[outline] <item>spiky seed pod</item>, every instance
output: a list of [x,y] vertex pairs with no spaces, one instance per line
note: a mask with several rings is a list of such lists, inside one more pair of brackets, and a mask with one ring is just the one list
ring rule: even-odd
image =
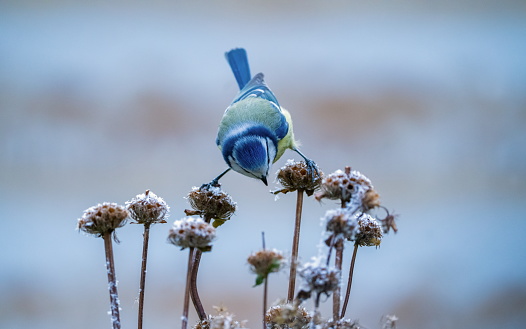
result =
[[338,270],[334,268],[330,268],[326,266],[322,265],[311,264],[307,264],[300,272],[300,276],[304,279],[305,287],[301,291],[307,291],[311,293],[321,294],[322,293],[328,296],[338,287],[340,280],[340,275]]
[[126,224],[126,220],[129,214],[125,207],[114,203],[103,202],[104,203],[93,206],[85,210],[81,218],[78,219],[77,227],[80,231],[100,237],[107,233],[111,233],[117,228],[124,226]]
[[296,303],[295,304],[287,303],[283,303],[272,307],[268,309],[265,315],[267,329],[306,329],[310,327],[309,325],[312,319],[312,318],[308,311],[303,307]]
[[319,189],[322,179],[323,174],[316,165],[316,171],[309,170],[308,166],[304,161],[296,162],[289,159],[283,167],[278,171],[277,176],[278,182],[285,188],[273,193],[286,193],[298,190],[304,190],[308,196],[312,195],[315,190]]
[[327,211],[324,218],[322,219],[325,223],[326,229],[331,235],[331,240],[333,243],[332,239],[345,239],[351,241],[355,239],[356,234],[358,231],[358,222],[355,216],[349,212],[346,208],[337,208],[339,209],[331,210]]
[[144,193],[138,195],[131,200],[126,202],[126,206],[130,214],[130,216],[137,224],[145,224],[166,223],[165,219],[168,217],[169,207],[163,199],[149,190]]
[[360,327],[357,321],[352,321],[349,319],[340,319],[336,321],[335,322],[332,318],[322,324],[321,328],[324,329],[359,329],[363,327]]
[[251,271],[257,275],[255,287],[256,286],[263,283],[270,273],[277,272],[283,267],[284,263],[284,257],[280,251],[274,250],[267,250],[265,249],[251,254],[246,261],[250,264]]
[[356,243],[360,246],[379,246],[381,242],[382,236],[382,230],[381,226],[376,219],[367,214],[363,214],[358,217],[359,231],[356,236]]
[[182,219],[175,221],[172,228],[169,230],[168,241],[173,244],[180,247],[183,249],[191,247],[196,248],[202,251],[210,251],[212,242],[216,236],[216,231],[213,226],[203,221],[201,218],[186,217]]
[[187,215],[198,215],[215,220],[213,224],[215,228],[221,225],[233,215],[236,210],[236,204],[228,194],[222,191],[220,187],[211,187],[204,189],[193,187],[192,191],[188,194],[187,198],[194,211],[186,210]]

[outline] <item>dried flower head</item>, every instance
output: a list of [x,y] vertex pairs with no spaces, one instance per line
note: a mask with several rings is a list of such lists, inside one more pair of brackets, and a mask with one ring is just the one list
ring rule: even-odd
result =
[[323,174],[316,165],[316,169],[314,170],[310,169],[304,161],[296,162],[290,159],[289,159],[283,167],[278,171],[277,176],[278,181],[284,188],[273,193],[275,194],[292,192],[298,190],[304,190],[308,196],[312,195],[315,190],[319,189]]
[[379,201],[379,197],[377,193],[369,192],[369,195],[367,195],[366,204],[364,204],[364,199],[368,191],[373,189],[372,183],[366,176],[355,170],[351,171],[351,167],[346,167],[344,171],[338,170],[324,178],[321,185],[321,191],[314,196],[319,201],[324,198],[335,200],[340,200],[350,208],[354,210],[359,209],[367,210],[373,208]]
[[380,207],[380,197],[378,193],[373,188],[369,188],[371,189],[366,190],[362,199],[362,204],[364,212],[377,207]]
[[234,320],[234,315],[226,311],[226,309],[214,307],[219,313],[216,315],[210,315],[205,319],[198,322],[192,329],[232,329],[245,328],[245,322],[239,322]]
[[193,187],[192,191],[188,194],[187,199],[194,210],[185,210],[187,215],[199,215],[209,219],[214,219],[213,227],[217,227],[221,225],[232,216],[236,209],[236,204],[228,194],[222,191],[220,187],[209,187],[201,189],[197,187]]
[[324,265],[317,264],[318,262],[306,264],[299,273],[304,281],[304,285],[299,294],[307,296],[313,293],[317,295],[322,294],[322,293],[328,296],[338,287],[340,280],[340,275],[338,270],[334,268],[330,268]]
[[107,233],[112,233],[115,229],[125,225],[128,214],[126,208],[115,203],[104,202],[104,203],[91,207],[85,210],[81,218],[78,219],[77,227],[80,231],[100,237]]
[[379,246],[381,242],[382,236],[382,230],[381,226],[376,219],[367,214],[364,213],[358,216],[359,231],[356,236],[356,243],[360,246]]
[[356,234],[358,230],[358,222],[356,217],[345,208],[337,208],[339,209],[331,210],[327,211],[324,218],[321,220],[325,222],[326,229],[331,235],[330,240],[334,242],[333,239],[345,239],[351,241],[355,239]]
[[137,224],[145,224],[166,223],[165,219],[168,217],[169,207],[163,199],[149,190],[144,193],[138,195],[131,200],[126,202],[126,206],[130,214],[130,216]]
[[352,321],[349,319],[340,319],[336,321],[332,319],[329,320],[322,324],[321,328],[324,329],[359,329],[361,328],[358,323],[357,321]]
[[382,229],[384,234],[387,234],[392,229],[396,234],[398,230],[396,223],[396,219],[397,215],[390,214],[389,211],[386,217],[386,218],[380,220],[382,224]]
[[194,247],[202,251],[211,251],[211,242],[215,239],[216,233],[215,227],[205,222],[201,218],[187,217],[183,218],[183,219],[175,221],[169,232],[168,241],[173,244],[180,247],[182,249]]
[[271,250],[264,249],[253,253],[248,257],[247,261],[250,265],[250,270],[257,275],[255,287],[256,286],[263,283],[270,273],[277,272],[282,268],[285,263],[283,254],[275,249]]
[[265,315],[267,329],[308,329],[312,318],[308,311],[297,303],[283,303],[271,307],[267,311]]

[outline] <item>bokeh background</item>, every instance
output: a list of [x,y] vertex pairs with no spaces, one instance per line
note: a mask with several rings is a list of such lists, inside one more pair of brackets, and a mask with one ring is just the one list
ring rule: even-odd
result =
[[[116,2],[21,1],[0,3],[0,251],[0,327],[8,329],[43,328],[110,328],[103,241],[75,232],[76,221],[88,207],[104,201],[123,203],[150,188],[171,205],[171,221],[181,218],[188,205],[184,197],[193,186],[207,182],[226,167],[215,145],[216,128],[223,112],[236,93],[236,84],[223,55],[228,49],[241,46],[247,48],[253,73],[262,71],[281,104],[292,112],[301,149],[328,173],[349,165],[367,175],[380,193],[384,205],[399,214],[399,234],[386,236],[380,248],[360,248],[348,315],[367,328],[381,328],[381,317],[391,313],[399,316],[398,328],[523,328],[526,321],[526,250],[525,243],[526,153],[526,3],[522,1],[238,1]],[[207,312],[222,304],[252,328],[260,326],[261,288],[252,288],[255,277],[249,272],[245,257],[261,247],[260,233],[265,230],[267,246],[290,252],[292,236],[295,196],[288,193],[277,200],[262,183],[234,173],[223,178],[223,188],[238,202],[239,210],[232,220],[220,228],[213,252],[204,256],[198,282]],[[144,321],[147,328],[179,328],[187,253],[165,242],[170,223],[152,228]],[[136,326],[136,320],[142,227],[129,224],[117,232],[121,243],[115,247],[124,329]],[[304,262],[317,255],[321,236],[320,218],[337,204],[306,199],[300,254]],[[287,271],[271,277],[270,301],[286,296]],[[289,151],[275,166],[276,171],[288,158],[299,158]]]

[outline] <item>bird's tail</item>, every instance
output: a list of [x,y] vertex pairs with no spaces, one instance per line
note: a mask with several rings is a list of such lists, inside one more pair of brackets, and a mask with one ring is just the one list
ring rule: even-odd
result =
[[225,53],[225,56],[232,70],[240,89],[241,89],[251,80],[251,76],[246,50],[243,48],[235,48]]

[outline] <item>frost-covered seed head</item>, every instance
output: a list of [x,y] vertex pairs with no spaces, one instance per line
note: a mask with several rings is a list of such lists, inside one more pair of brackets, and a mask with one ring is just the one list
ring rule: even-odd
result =
[[295,304],[285,303],[270,307],[265,314],[267,329],[305,329],[309,328],[309,323],[311,322],[312,318],[309,313],[305,308]]
[[205,251],[209,251],[211,248],[211,244],[216,236],[216,231],[213,226],[205,222],[200,218],[186,217],[185,218],[175,221],[169,232],[168,241],[173,244],[182,248],[183,249],[193,247]]
[[315,198],[319,201],[324,198],[335,200],[340,200],[345,203],[352,201],[351,203],[357,203],[361,208],[365,207],[362,204],[364,196],[368,190],[374,189],[371,182],[366,176],[355,170],[351,171],[351,167],[346,167],[344,171],[338,170],[323,179],[320,192],[315,195]]
[[115,229],[125,225],[128,213],[124,206],[113,203],[104,202],[104,203],[91,207],[85,210],[81,218],[78,219],[77,228],[85,233],[92,234],[98,237],[100,237],[107,233],[112,233]]
[[345,239],[351,241],[353,241],[358,230],[358,222],[355,216],[348,211],[344,208],[337,208],[339,209],[327,211],[323,219],[326,224],[326,231],[331,233],[331,237],[332,236],[337,239]]
[[352,321],[349,319],[340,319],[335,322],[332,318],[322,324],[321,328],[324,329],[359,329],[363,327],[360,327],[357,321]]
[[188,195],[187,198],[190,204],[197,214],[210,218],[223,220],[227,220],[232,216],[236,209],[236,204],[228,194],[224,192],[218,187],[210,187],[206,189],[201,189],[194,186],[192,190]]
[[280,184],[284,187],[287,192],[291,192],[297,190],[302,190],[306,191],[307,195],[312,195],[312,193],[320,187],[323,173],[316,167],[318,174],[314,171],[310,173],[307,165],[304,161],[296,162],[289,159],[283,167],[277,172],[277,178]]
[[382,230],[381,226],[376,219],[365,213],[359,216],[358,222],[359,226],[359,231],[356,236],[356,243],[360,246],[379,246],[381,242],[382,236]]
[[163,199],[149,190],[144,193],[138,195],[131,200],[126,202],[126,205],[132,219],[139,224],[145,224],[166,223],[165,219],[168,217],[169,207]]
[[323,265],[308,264],[300,271],[300,275],[304,280],[306,288],[302,290],[318,294],[325,293],[328,297],[338,286],[340,281],[340,277],[338,269],[328,267]]
[[227,312],[222,312],[217,315],[210,315],[205,319],[198,322],[192,329],[233,329],[244,328],[244,323],[233,320],[233,315]]

